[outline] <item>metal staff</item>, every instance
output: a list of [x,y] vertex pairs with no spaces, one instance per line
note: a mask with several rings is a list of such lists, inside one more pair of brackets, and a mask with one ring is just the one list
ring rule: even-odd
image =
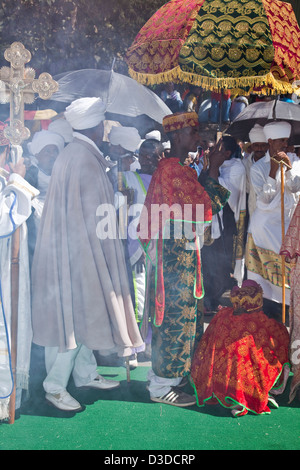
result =
[[9,406],[9,423],[13,425],[15,418],[16,387],[16,377],[17,355],[17,343],[18,321],[18,309],[19,287],[19,259],[20,237],[20,228],[18,227],[15,231],[12,236],[11,257],[11,363],[13,378],[13,389],[12,393],[10,397]]

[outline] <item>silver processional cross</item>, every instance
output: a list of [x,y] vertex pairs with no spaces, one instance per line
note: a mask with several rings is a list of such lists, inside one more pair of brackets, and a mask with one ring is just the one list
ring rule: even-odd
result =
[[10,125],[3,130],[5,135],[12,145],[21,145],[23,141],[30,137],[30,130],[24,126],[24,103],[30,104],[34,102],[36,93],[41,99],[48,100],[58,89],[58,83],[54,81],[51,75],[47,73],[43,73],[35,80],[35,71],[33,68],[24,66],[31,60],[31,53],[19,42],[14,42],[4,53],[4,58],[10,63],[10,67],[2,67],[0,70],[0,103],[10,103]]

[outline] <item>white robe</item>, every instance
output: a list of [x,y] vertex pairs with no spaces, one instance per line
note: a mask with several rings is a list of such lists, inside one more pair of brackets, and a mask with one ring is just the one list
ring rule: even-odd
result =
[[11,267],[11,236],[17,227],[20,227],[19,286],[18,325],[16,381],[17,394],[16,408],[20,407],[21,389],[28,389],[31,343],[32,336],[31,319],[30,286],[28,255],[27,227],[25,222],[31,213],[31,200],[39,192],[19,175],[11,174],[7,182],[4,174],[4,170],[0,169],[0,221],[0,276],[1,298],[0,327],[0,420],[8,418],[9,397],[13,388],[12,374],[10,360],[11,316],[11,283],[10,279]]
[[138,320],[142,320],[144,309],[146,280],[145,277],[145,270],[141,272],[138,272],[136,264],[144,252],[142,247],[137,238],[136,231],[139,220],[135,212],[141,211],[144,203],[147,192],[151,179],[151,175],[144,174],[140,174],[131,171],[123,172],[123,179],[126,188],[130,188],[134,190],[134,199],[133,203],[135,206],[133,211],[133,206],[129,210],[129,215],[133,215],[133,220],[129,223],[128,230],[127,239],[130,263],[132,267],[135,293],[135,304],[136,316]]
[[[257,199],[257,204],[250,221],[249,231],[252,235],[255,245],[260,248],[273,251],[274,253],[279,254],[282,241],[281,232],[281,173],[279,168],[274,179],[269,176],[270,168],[270,155],[268,151],[265,156],[252,165],[250,173],[251,182],[255,191]],[[284,166],[285,175],[284,190],[284,223],[286,232],[298,201],[298,193],[300,189],[300,167],[298,162],[292,161],[292,169],[287,173]],[[248,278],[256,281],[262,286],[265,298],[281,303],[282,299],[282,288],[273,284],[268,280],[258,274],[248,270]],[[289,305],[289,301],[290,293],[288,288],[286,291],[286,304]]]
[[255,162],[253,159],[253,153],[247,155],[242,161],[245,167],[246,175],[246,192],[248,195],[248,204],[249,218],[250,218],[256,207],[256,195],[255,191],[251,182],[250,175],[251,168],[252,166]]

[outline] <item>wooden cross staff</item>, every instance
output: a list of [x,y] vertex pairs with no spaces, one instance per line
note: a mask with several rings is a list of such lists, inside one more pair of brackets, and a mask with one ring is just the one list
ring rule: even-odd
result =
[[[49,99],[58,89],[58,83],[53,80],[51,75],[47,73],[43,73],[35,80],[35,70],[29,67],[27,69],[24,65],[31,60],[31,53],[19,42],[14,42],[4,53],[4,58],[10,63],[10,67],[2,67],[0,70],[0,103],[10,103],[10,125],[3,132],[12,145],[12,157],[20,156],[20,152],[14,151],[14,146],[20,146],[22,142],[30,137],[30,130],[24,126],[24,103],[33,103],[36,95],[45,100]],[[16,382],[17,346],[18,318],[19,282],[19,260],[20,238],[19,228],[17,228],[12,236],[11,253],[11,359],[13,378],[14,382],[13,391],[10,397],[9,412],[9,423],[13,425],[15,418]],[[16,164],[16,157],[12,163]]]

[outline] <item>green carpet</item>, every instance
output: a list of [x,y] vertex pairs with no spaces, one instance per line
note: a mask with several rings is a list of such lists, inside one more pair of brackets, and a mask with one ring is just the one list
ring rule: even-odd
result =
[[121,388],[111,391],[79,390],[70,384],[69,390],[85,409],[78,414],[62,412],[46,404],[41,386],[36,386],[36,396],[24,404],[17,416],[14,424],[2,423],[0,427],[0,450],[102,450],[107,451],[128,450],[242,450],[300,450],[300,402],[296,402],[288,406],[288,386],[285,393],[277,399],[280,409],[272,409],[271,414],[258,416],[251,414],[238,418],[233,418],[230,411],[218,406],[182,408],[151,402],[146,387],[147,367],[140,367],[131,372],[131,382],[127,384],[125,368],[121,367],[100,367],[99,370],[104,376],[121,380]]

